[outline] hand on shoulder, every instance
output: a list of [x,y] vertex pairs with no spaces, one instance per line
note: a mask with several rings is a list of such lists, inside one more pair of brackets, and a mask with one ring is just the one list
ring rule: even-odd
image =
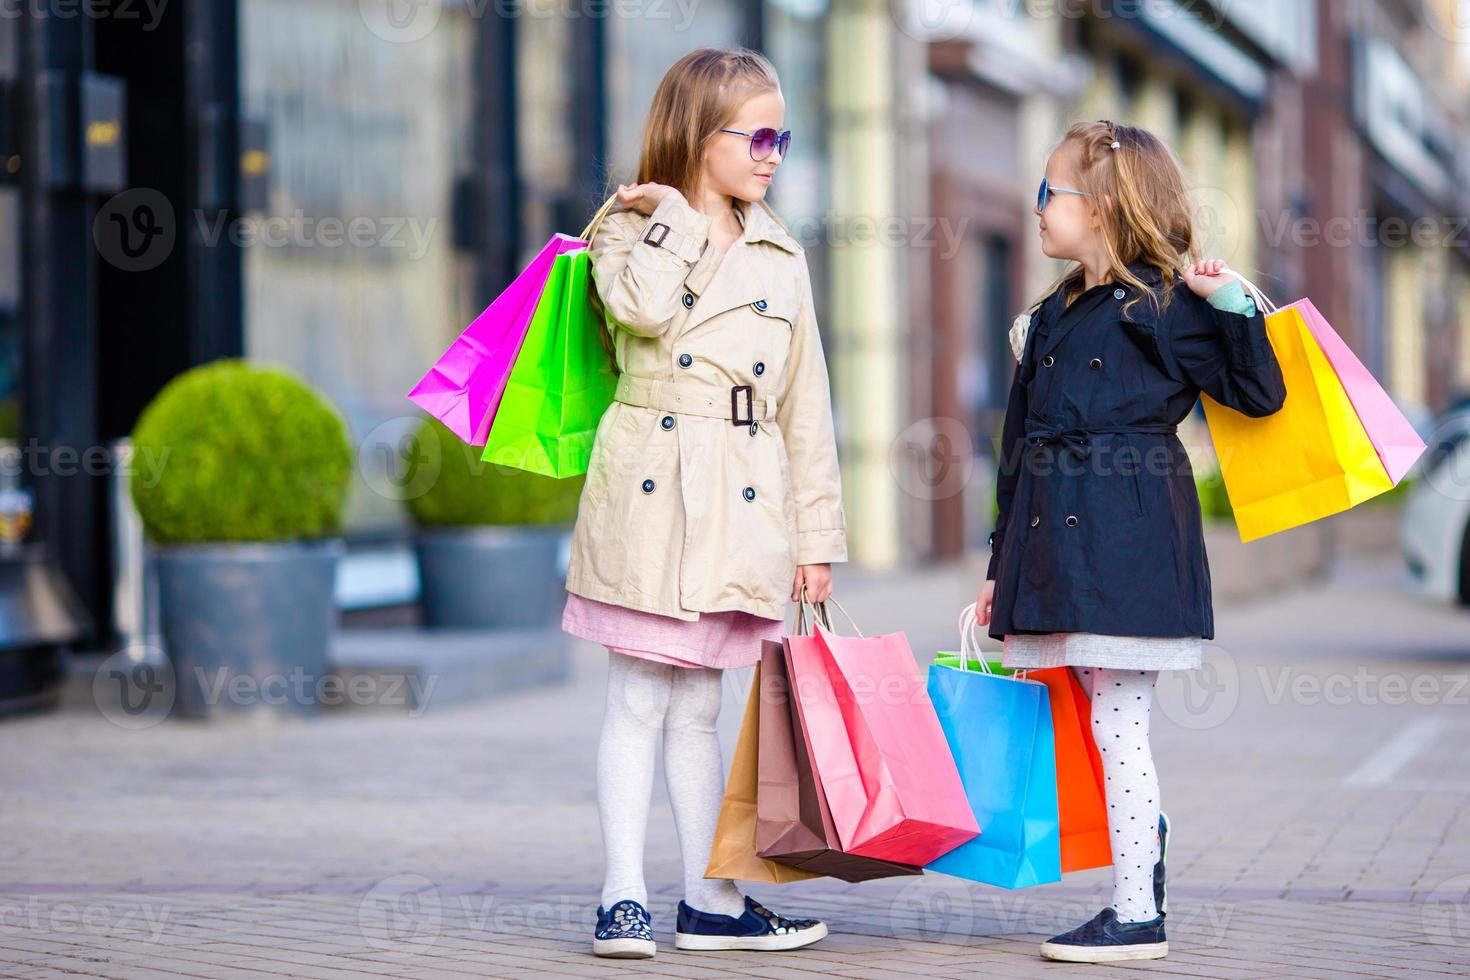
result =
[[649,216],[666,199],[684,200],[683,194],[674,187],[654,182],[638,184],[619,185],[616,194],[619,204],[626,208]]
[[1200,261],[1184,267],[1183,274],[1186,283],[1193,292],[1202,298],[1207,299],[1221,288],[1237,279],[1223,260],[1214,259]]

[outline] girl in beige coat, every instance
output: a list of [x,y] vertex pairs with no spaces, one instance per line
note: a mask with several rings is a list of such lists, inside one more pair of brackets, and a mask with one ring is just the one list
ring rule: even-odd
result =
[[608,646],[608,697],[598,755],[598,802],[607,867],[592,951],[600,956],[645,957],[655,954],[642,865],[657,738],[663,733],[665,774],[684,866],[685,896],[678,906],[674,945],[686,949],[788,950],[815,942],[827,933],[821,921],[785,919],[742,895],[733,882],[703,878],[723,794],[724,766],[715,732],[723,669],[756,663],[764,639],[780,639],[790,600],[824,601],[831,593],[830,562],[846,560],[845,528],[827,374],[803,249],[763,201],[790,142],[778,80],[770,62],[752,51],[703,49],[683,57],[663,76],[647,120],[637,182],[617,188],[618,207],[595,228],[589,247],[593,276],[620,374],[616,398],[600,421],[574,530],[563,629]]

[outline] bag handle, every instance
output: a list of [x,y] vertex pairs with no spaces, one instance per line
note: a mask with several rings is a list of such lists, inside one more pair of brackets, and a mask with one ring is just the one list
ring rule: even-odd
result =
[[[960,611],[958,624],[960,639],[960,669],[969,670],[969,662],[972,652],[980,665],[981,673],[995,675],[988,661],[979,649],[977,634],[979,626],[976,613],[977,603],[971,603]],[[1023,667],[1015,670],[1012,676],[1018,678],[1024,678],[1027,672]]]
[[[962,609],[959,615],[958,626],[960,641],[960,669],[969,670],[969,663],[972,653],[978,653],[978,642],[974,635],[978,628],[978,619],[976,614],[977,604],[971,603]],[[993,673],[987,660],[983,657],[977,657],[982,673]]]
[[[830,600],[843,614],[848,620],[859,638],[865,638],[865,635],[850,614],[835,597],[831,595]],[[816,621],[816,612],[820,612],[823,623],[827,629],[832,630],[829,616],[824,603],[812,603],[814,610],[813,622]],[[806,598],[807,590],[803,583],[800,602],[803,610],[809,603]]]
[[1242,274],[1235,270],[1227,268],[1228,272],[1239,280],[1245,290],[1251,297],[1256,304],[1258,309],[1265,315],[1279,311],[1279,307],[1267,297],[1261,289]]
[[579,239],[591,244],[593,236],[603,220],[617,202],[617,194],[612,194],[597,210],[579,235]]
[[[598,331],[600,343],[608,357],[608,363],[614,374],[621,374],[617,359],[615,344],[611,335],[611,325],[607,320],[601,299],[592,280],[589,275],[588,292],[594,310],[603,320],[603,328]],[[617,195],[613,194],[600,206],[578,237],[590,246],[596,231],[617,202]]]
[[[806,610],[809,603],[803,600],[798,604],[794,635],[806,636],[811,634],[812,630],[808,626]],[[828,614],[824,606],[820,607],[813,606],[813,622],[820,620],[829,630],[832,628]],[[801,594],[805,597],[805,588]]]

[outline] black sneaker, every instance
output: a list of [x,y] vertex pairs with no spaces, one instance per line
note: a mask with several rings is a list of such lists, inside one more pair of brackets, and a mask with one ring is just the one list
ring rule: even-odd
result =
[[681,900],[678,907],[675,941],[676,948],[686,950],[738,950],[771,951],[795,949],[810,945],[825,937],[828,931],[824,923],[814,919],[791,920],[769,911],[746,895],[744,912],[738,917],[698,911]]
[[1046,959],[1073,962],[1098,963],[1161,958],[1167,955],[1168,949],[1162,915],[1141,923],[1118,922],[1114,908],[1108,906],[1088,922],[1066,933],[1054,937],[1040,946],[1041,956]]
[[617,901],[609,910],[598,906],[597,921],[593,944],[593,955],[617,958],[652,958],[655,954],[656,948],[651,929],[651,916],[642,904],[630,899]]
[[1165,862],[1169,830],[1169,821],[1165,813],[1160,812],[1158,828],[1159,848],[1159,858],[1153,869],[1153,884],[1156,909],[1161,916],[1167,913],[1167,901],[1165,877],[1166,873]]

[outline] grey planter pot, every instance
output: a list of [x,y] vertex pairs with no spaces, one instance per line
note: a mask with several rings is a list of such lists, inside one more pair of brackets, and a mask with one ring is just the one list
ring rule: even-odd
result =
[[565,597],[563,580],[558,561],[558,547],[567,530],[563,527],[510,526],[494,527],[420,528],[415,542],[420,572],[424,624],[429,627],[462,629],[542,627],[557,624]]
[[336,567],[345,547],[339,538],[312,541],[161,547],[153,551],[160,599],[160,625],[165,648],[174,668],[176,691],[172,714],[194,718],[261,710],[293,715],[310,715],[318,711],[317,697],[328,671],[328,647],[338,618],[333,596]]

